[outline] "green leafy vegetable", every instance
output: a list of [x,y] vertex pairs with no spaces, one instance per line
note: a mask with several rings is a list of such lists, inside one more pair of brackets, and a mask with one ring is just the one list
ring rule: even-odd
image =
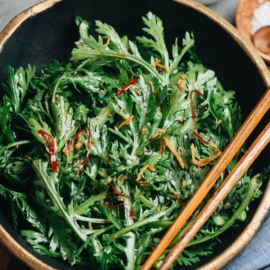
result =
[[[120,37],[112,26],[96,20],[98,39],[88,35],[90,23],[80,18],[76,18],[80,36],[68,62],[64,64],[54,61],[50,66],[44,66],[40,75],[35,75],[35,68],[29,65],[27,69],[7,67],[6,82],[2,84],[5,93],[0,104],[0,194],[10,207],[14,227],[19,230],[36,252],[48,256],[60,258],[72,265],[76,264],[90,266],[94,269],[139,269],[199,185],[241,124],[241,111],[234,97],[234,91],[225,91],[212,70],[208,70],[199,60],[194,47],[195,41],[192,33],[186,33],[181,45],[177,37],[170,53],[164,39],[165,33],[161,20],[150,12],[142,19],[146,27],[142,29],[146,35],[131,41],[126,37]],[[260,186],[270,168],[252,178],[251,170],[246,173],[176,261],[175,266],[195,266],[202,256],[207,256],[213,252],[213,247],[220,244],[218,237],[228,229],[239,225],[249,218],[248,205],[261,195]],[[215,191],[243,153],[243,148],[221,177],[211,193]],[[189,221],[171,244],[176,242],[190,225]],[[170,250],[170,246],[156,263],[156,268]],[[191,219],[197,215],[198,209]]]

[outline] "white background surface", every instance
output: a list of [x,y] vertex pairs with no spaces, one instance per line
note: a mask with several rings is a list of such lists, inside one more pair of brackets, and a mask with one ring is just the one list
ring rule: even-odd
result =
[[26,9],[40,2],[42,2],[42,0],[0,0],[0,31],[2,31],[2,30],[10,21],[12,19],[17,15]]

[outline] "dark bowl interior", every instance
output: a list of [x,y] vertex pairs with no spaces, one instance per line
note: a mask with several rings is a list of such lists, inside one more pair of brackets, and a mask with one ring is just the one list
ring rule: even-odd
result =
[[[186,31],[194,32],[197,50],[199,56],[205,66],[215,71],[224,88],[228,90],[232,89],[236,91],[237,98],[243,110],[244,120],[266,90],[266,86],[257,67],[231,35],[218,24],[193,8],[172,1],[164,0],[155,1],[147,0],[113,0],[70,0],[56,3],[53,7],[31,17],[22,23],[5,43],[0,56],[0,81],[3,82],[3,75],[6,65],[10,65],[16,68],[20,66],[26,67],[29,62],[40,70],[42,64],[49,64],[55,59],[63,62],[67,60],[78,36],[78,32],[74,20],[76,15],[93,22],[97,19],[112,25],[122,35],[127,34],[131,39],[142,33],[142,18],[149,10],[162,19],[168,44],[173,44],[175,37],[183,38]],[[3,205],[1,202],[0,213],[0,223],[12,237],[27,250],[49,265],[59,269],[75,269],[57,260],[41,256],[32,251],[20,234],[13,229],[9,222],[8,215],[3,209]],[[226,237],[222,239],[223,243],[216,251],[213,257],[228,247],[244,228],[244,227],[226,233]],[[254,172],[258,172],[269,163],[269,146],[260,156],[254,164]],[[247,144],[254,138],[270,118],[269,112],[250,138]],[[254,212],[259,202],[258,200],[252,207]],[[205,261],[210,261],[208,256]],[[201,264],[206,263],[202,260]]]

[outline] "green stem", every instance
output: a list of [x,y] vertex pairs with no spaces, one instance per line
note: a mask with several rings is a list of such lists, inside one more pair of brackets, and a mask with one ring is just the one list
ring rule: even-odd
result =
[[[135,233],[131,231],[130,231],[125,235],[127,236],[126,243],[127,243],[125,248],[124,249],[127,259],[127,265],[126,269],[129,270],[133,270],[135,265],[136,256],[135,255],[135,245],[136,241],[135,237]],[[132,208],[130,197],[130,190],[129,183],[125,181],[125,185],[122,186],[122,191],[128,196],[124,198],[125,212],[126,226],[132,226],[134,223],[133,219],[130,217]]]
[[166,228],[173,224],[173,221],[168,220],[165,220],[161,221],[157,221],[151,222],[145,225],[145,227],[152,228]]
[[111,241],[116,239],[124,235],[133,230],[135,230],[142,226],[143,226],[149,223],[157,220],[171,211],[177,207],[178,207],[178,203],[174,204],[165,210],[161,211],[154,215],[146,219],[137,221],[137,222],[132,225],[124,227],[117,232],[111,235],[110,236],[109,238]]
[[96,201],[100,201],[104,199],[106,195],[107,191],[105,191],[95,195],[93,195],[87,200],[74,209],[74,213],[77,215],[79,215],[86,214],[88,211],[90,206],[92,206]]
[[75,214],[74,213],[74,218],[77,220],[88,222],[92,223],[96,223],[100,224],[105,223],[110,223],[112,222],[108,219],[91,218],[85,217]]
[[145,199],[145,195],[144,197],[141,193],[139,196],[140,201],[145,205],[149,207],[154,207],[154,204],[150,202],[146,197]]
[[46,188],[51,200],[53,201],[55,205],[60,211],[70,226],[83,242],[87,241],[87,236],[81,232],[74,222],[73,217],[68,214],[66,210],[66,206],[64,204],[62,200],[58,195],[56,191],[55,182],[57,182],[56,177],[51,176],[49,177],[46,173],[46,171],[47,163],[41,163],[41,160],[34,160],[33,163],[33,167],[37,174],[39,178]]
[[10,148],[22,145],[29,144],[33,144],[33,141],[28,140],[25,140],[21,141],[8,144],[5,148],[4,146],[0,151],[0,154],[4,151]]
[[67,75],[65,73],[63,74],[62,75],[58,80],[55,85],[52,92],[52,103],[56,102],[55,101],[55,95],[58,87],[63,78]]

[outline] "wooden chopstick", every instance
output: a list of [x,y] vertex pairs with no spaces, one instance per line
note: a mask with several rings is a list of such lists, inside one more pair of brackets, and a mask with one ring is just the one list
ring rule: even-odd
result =
[[198,215],[193,221],[188,229],[182,237],[176,244],[167,256],[159,268],[159,270],[164,270],[168,269],[181,253],[212,214],[232,189],[236,185],[238,180],[239,180],[265,147],[266,147],[270,140],[270,123],[269,123],[254,142],[249,149],[236,165],[232,171],[226,178],[220,187],[216,191],[209,201],[203,208]]
[[182,228],[215,183],[221,174],[225,169],[238,151],[269,109],[270,103],[270,86],[245,121],[240,128],[223,153],[209,172],[206,177],[197,190],[178,216],[174,222],[169,228],[157,246],[150,255],[142,266],[141,270],[149,270],[178,233]]

